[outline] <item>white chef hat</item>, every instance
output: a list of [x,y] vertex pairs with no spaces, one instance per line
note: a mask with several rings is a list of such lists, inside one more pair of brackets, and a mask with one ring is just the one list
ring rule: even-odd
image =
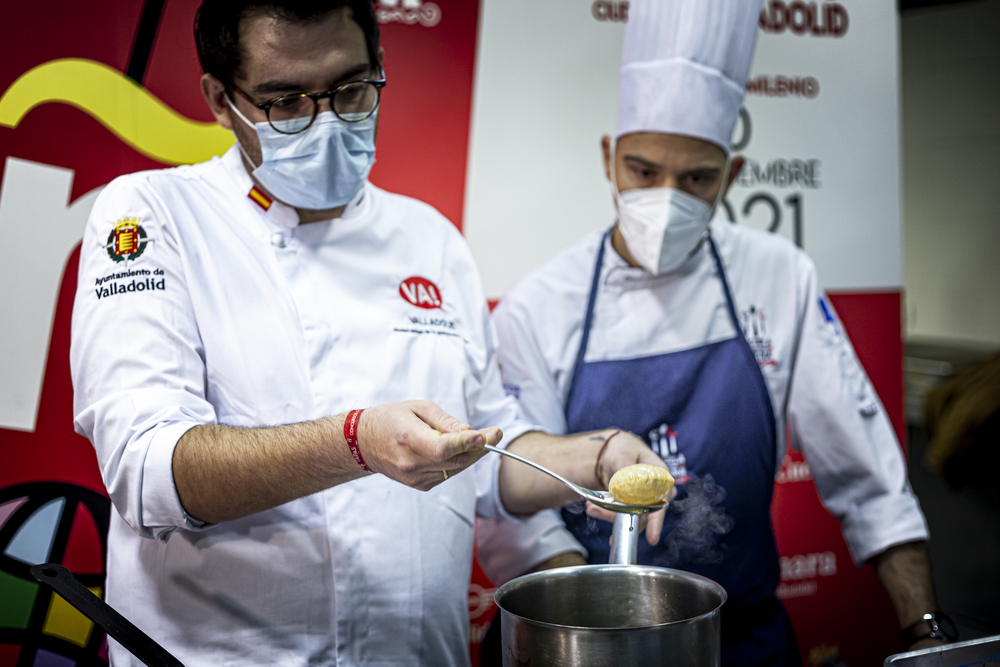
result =
[[761,0],[632,0],[629,5],[620,76],[616,138],[629,133],[648,131],[692,136],[717,144],[729,154],[731,138],[742,102],[756,39]]

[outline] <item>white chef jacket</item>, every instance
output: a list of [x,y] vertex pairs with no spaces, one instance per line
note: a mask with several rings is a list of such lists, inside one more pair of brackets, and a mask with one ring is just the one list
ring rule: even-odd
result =
[[[299,422],[397,400],[427,398],[474,427],[501,426],[508,443],[531,427],[520,418],[516,402],[504,394],[495,358],[496,338],[473,259],[459,232],[430,206],[367,185],[340,219],[299,226],[296,211],[275,201],[266,209],[248,196],[253,185],[234,146],[223,158],[197,165],[126,175],[109,184],[96,201],[82,243],[71,347],[76,429],[94,443],[104,481],[114,504],[109,534],[107,601],[187,665],[464,665],[468,663],[468,593],[475,515],[503,515],[495,482],[499,457],[490,457],[425,494],[376,474],[238,520],[206,526],[185,515],[173,484],[171,461],[176,442],[189,428],[206,423],[250,427]],[[140,225],[146,243],[139,257],[114,262],[114,229],[121,221]],[[110,655],[115,665],[139,663],[113,641]],[[411,277],[425,278],[437,289],[419,288]]]
[[[729,282],[741,327],[755,353],[769,391],[778,433],[776,461],[783,460],[785,424],[791,425],[793,441],[801,445],[826,508],[840,520],[853,557],[858,564],[894,545],[927,538],[926,522],[907,480],[905,463],[891,424],[833,310],[818,284],[815,267],[807,255],[784,238],[717,219],[710,226]],[[507,391],[518,397],[526,416],[556,435],[567,432],[564,409],[573,375],[598,248],[603,232],[592,233],[516,283],[493,312],[501,344],[499,356]],[[617,360],[682,351],[731,338],[735,332],[709,245],[703,242],[693,257],[671,275],[655,276],[625,263],[608,239],[585,361]],[[477,540],[480,553],[491,554],[504,544],[518,547],[518,551],[485,558],[484,570],[504,581],[567,549],[565,537],[555,538],[557,512],[546,512],[519,526],[502,521],[481,522]],[[530,536],[541,535],[553,546],[542,546]]]

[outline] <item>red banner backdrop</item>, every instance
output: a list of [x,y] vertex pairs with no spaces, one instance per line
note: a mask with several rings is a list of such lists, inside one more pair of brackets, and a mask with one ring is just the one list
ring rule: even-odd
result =
[[[898,638],[898,622],[890,601],[872,567],[856,568],[840,530],[840,523],[823,507],[802,454],[789,448],[776,481],[772,515],[781,561],[781,580],[778,593],[789,612],[795,628],[804,667],[842,667],[880,664],[885,657],[903,650]],[[857,353],[886,409],[902,443],[905,432],[902,369],[901,300],[899,291],[872,293],[836,293],[829,296]]]

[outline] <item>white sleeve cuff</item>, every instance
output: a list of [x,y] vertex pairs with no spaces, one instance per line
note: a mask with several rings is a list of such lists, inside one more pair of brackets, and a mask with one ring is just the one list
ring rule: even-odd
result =
[[579,553],[583,558],[587,558],[588,552],[572,535],[566,528],[558,510],[545,510],[516,523],[501,520],[479,519],[476,524],[477,558],[483,570],[493,583],[499,586],[521,575],[552,557],[569,552]]
[[495,520],[504,520],[516,523],[522,520],[507,512],[500,498],[499,487],[499,472],[502,459],[501,455],[492,453],[475,463],[474,470],[476,478],[477,500],[476,513],[478,517]]
[[893,546],[910,542],[927,540],[929,535],[925,519],[917,499],[907,487],[906,492],[873,498],[854,508],[844,518],[842,524],[843,534],[857,565],[862,565],[874,556]]
[[181,505],[175,484],[172,469],[173,454],[178,441],[190,429],[200,425],[198,422],[173,422],[158,426],[150,441],[143,464],[141,498],[141,520],[144,537],[157,537],[164,540],[175,529],[194,530],[201,529],[210,525],[191,517],[186,513]]

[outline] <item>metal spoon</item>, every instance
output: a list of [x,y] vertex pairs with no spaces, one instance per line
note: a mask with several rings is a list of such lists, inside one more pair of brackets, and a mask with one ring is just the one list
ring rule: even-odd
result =
[[609,491],[600,491],[587,489],[571,482],[558,474],[536,463],[503,449],[488,445],[484,445],[485,449],[517,460],[553,477],[567,486],[586,499],[598,506],[610,511],[636,515],[646,514],[664,508],[665,502],[652,505],[635,505],[618,502]]

